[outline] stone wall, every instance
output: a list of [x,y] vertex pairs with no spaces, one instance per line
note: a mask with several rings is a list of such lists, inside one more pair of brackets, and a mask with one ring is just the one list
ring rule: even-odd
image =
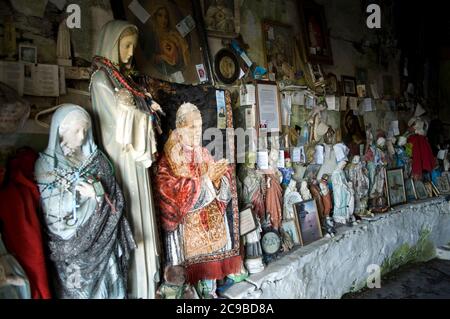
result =
[[442,198],[436,198],[428,201],[405,205],[389,213],[377,216],[377,220],[364,222],[353,228],[343,227],[338,229],[338,235],[331,239],[323,239],[305,247],[299,248],[271,264],[261,273],[251,276],[244,282],[232,286],[226,293],[226,297],[233,299],[276,299],[339,298],[349,292],[359,290],[365,286],[368,276],[367,267],[372,264],[379,265],[384,274],[408,262],[429,260],[435,255],[434,248],[450,243],[450,204]]

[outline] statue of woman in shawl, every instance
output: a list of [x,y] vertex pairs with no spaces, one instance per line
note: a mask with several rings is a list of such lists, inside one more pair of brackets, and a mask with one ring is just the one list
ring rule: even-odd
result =
[[91,119],[88,113],[78,105],[64,104],[56,111],[52,119],[48,148],[40,156],[35,165],[35,174],[40,192],[51,260],[53,265],[56,293],[57,298],[72,299],[117,299],[126,297],[128,265],[131,250],[136,246],[127,221],[123,215],[124,201],[123,195],[115,179],[112,165],[103,153],[99,151],[93,139]]
[[231,192],[230,188],[232,171],[226,160],[215,162],[208,150],[201,146],[202,136],[202,119],[201,114],[196,106],[186,102],[178,110],[176,116],[176,129],[171,134],[164,148],[164,152],[158,164],[158,169],[155,175],[161,219],[161,224],[164,231],[167,263],[171,265],[183,265],[186,269],[189,283],[194,284],[200,282],[214,282],[231,274],[239,273],[241,269],[241,257],[227,254],[232,248],[232,239],[229,226],[234,221],[228,220],[226,209],[231,199]]
[[116,177],[123,191],[126,204],[126,211],[138,246],[132,257],[130,272],[130,298],[154,298],[159,277],[159,243],[151,188],[149,168],[152,164],[156,150],[154,127],[158,123],[156,111],[162,112],[158,104],[153,101],[149,93],[139,86],[126,74],[130,67],[137,41],[138,30],[135,26],[123,21],[114,20],[105,24],[100,33],[95,57],[93,61],[94,71],[91,81],[91,90],[92,104],[97,130],[97,137],[101,141],[101,145],[113,163],[116,170]]

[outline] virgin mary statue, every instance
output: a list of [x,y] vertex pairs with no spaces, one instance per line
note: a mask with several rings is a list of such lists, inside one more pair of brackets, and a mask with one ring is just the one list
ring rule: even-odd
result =
[[159,105],[152,100],[150,95],[127,75],[137,43],[138,32],[137,27],[123,21],[114,20],[107,23],[100,32],[96,52],[93,62],[94,73],[91,80],[91,94],[93,111],[96,122],[97,135],[101,141],[101,145],[113,163],[116,171],[116,177],[123,190],[126,204],[126,214],[130,221],[137,245],[131,260],[130,271],[130,298],[155,298],[156,285],[159,280],[159,243],[152,194],[149,169],[152,164],[156,150],[156,144],[153,130],[156,116],[155,111],[160,110]]
[[93,139],[90,115],[82,108],[75,105],[67,104],[61,106],[55,113],[52,119],[48,147],[40,156],[35,165],[35,175],[41,195],[42,206],[48,240],[48,245],[54,273],[56,297],[66,299],[121,299],[126,297],[128,265],[131,251],[135,246],[130,228],[123,214],[124,202],[122,193],[114,177],[114,171],[108,159],[97,147]]

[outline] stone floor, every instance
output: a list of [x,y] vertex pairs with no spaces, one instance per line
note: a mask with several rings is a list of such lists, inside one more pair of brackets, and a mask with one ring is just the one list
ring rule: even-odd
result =
[[427,263],[407,265],[388,275],[381,280],[381,289],[368,289],[355,293],[344,295],[342,299],[446,299],[450,298],[450,260],[443,260],[435,259]]

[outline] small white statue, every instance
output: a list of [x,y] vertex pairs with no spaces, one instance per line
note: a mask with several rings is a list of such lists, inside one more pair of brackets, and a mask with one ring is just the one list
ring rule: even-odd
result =
[[59,25],[58,31],[57,42],[57,49],[56,53],[58,62],[58,65],[65,66],[72,66],[71,51],[71,42],[70,31],[67,25],[67,21],[65,18]]
[[308,187],[308,184],[306,180],[303,180],[301,183],[301,187],[300,192],[301,196],[304,201],[311,200],[312,198],[312,196]]
[[349,166],[348,171],[348,176],[353,185],[355,193],[355,213],[359,215],[365,215],[367,212],[368,199],[369,189],[369,179],[367,175],[367,172],[361,160],[360,156],[354,156],[352,162]]
[[283,218],[285,220],[290,220],[295,218],[294,205],[296,203],[303,201],[302,196],[298,193],[295,180],[291,180],[286,190],[285,191],[284,197]]
[[333,173],[331,177],[332,184],[333,188],[334,208],[333,218],[336,223],[345,224],[349,223],[350,221],[354,221],[354,192],[352,186],[352,184],[348,182],[345,176],[344,169],[347,164],[346,160],[338,163],[336,170]]

